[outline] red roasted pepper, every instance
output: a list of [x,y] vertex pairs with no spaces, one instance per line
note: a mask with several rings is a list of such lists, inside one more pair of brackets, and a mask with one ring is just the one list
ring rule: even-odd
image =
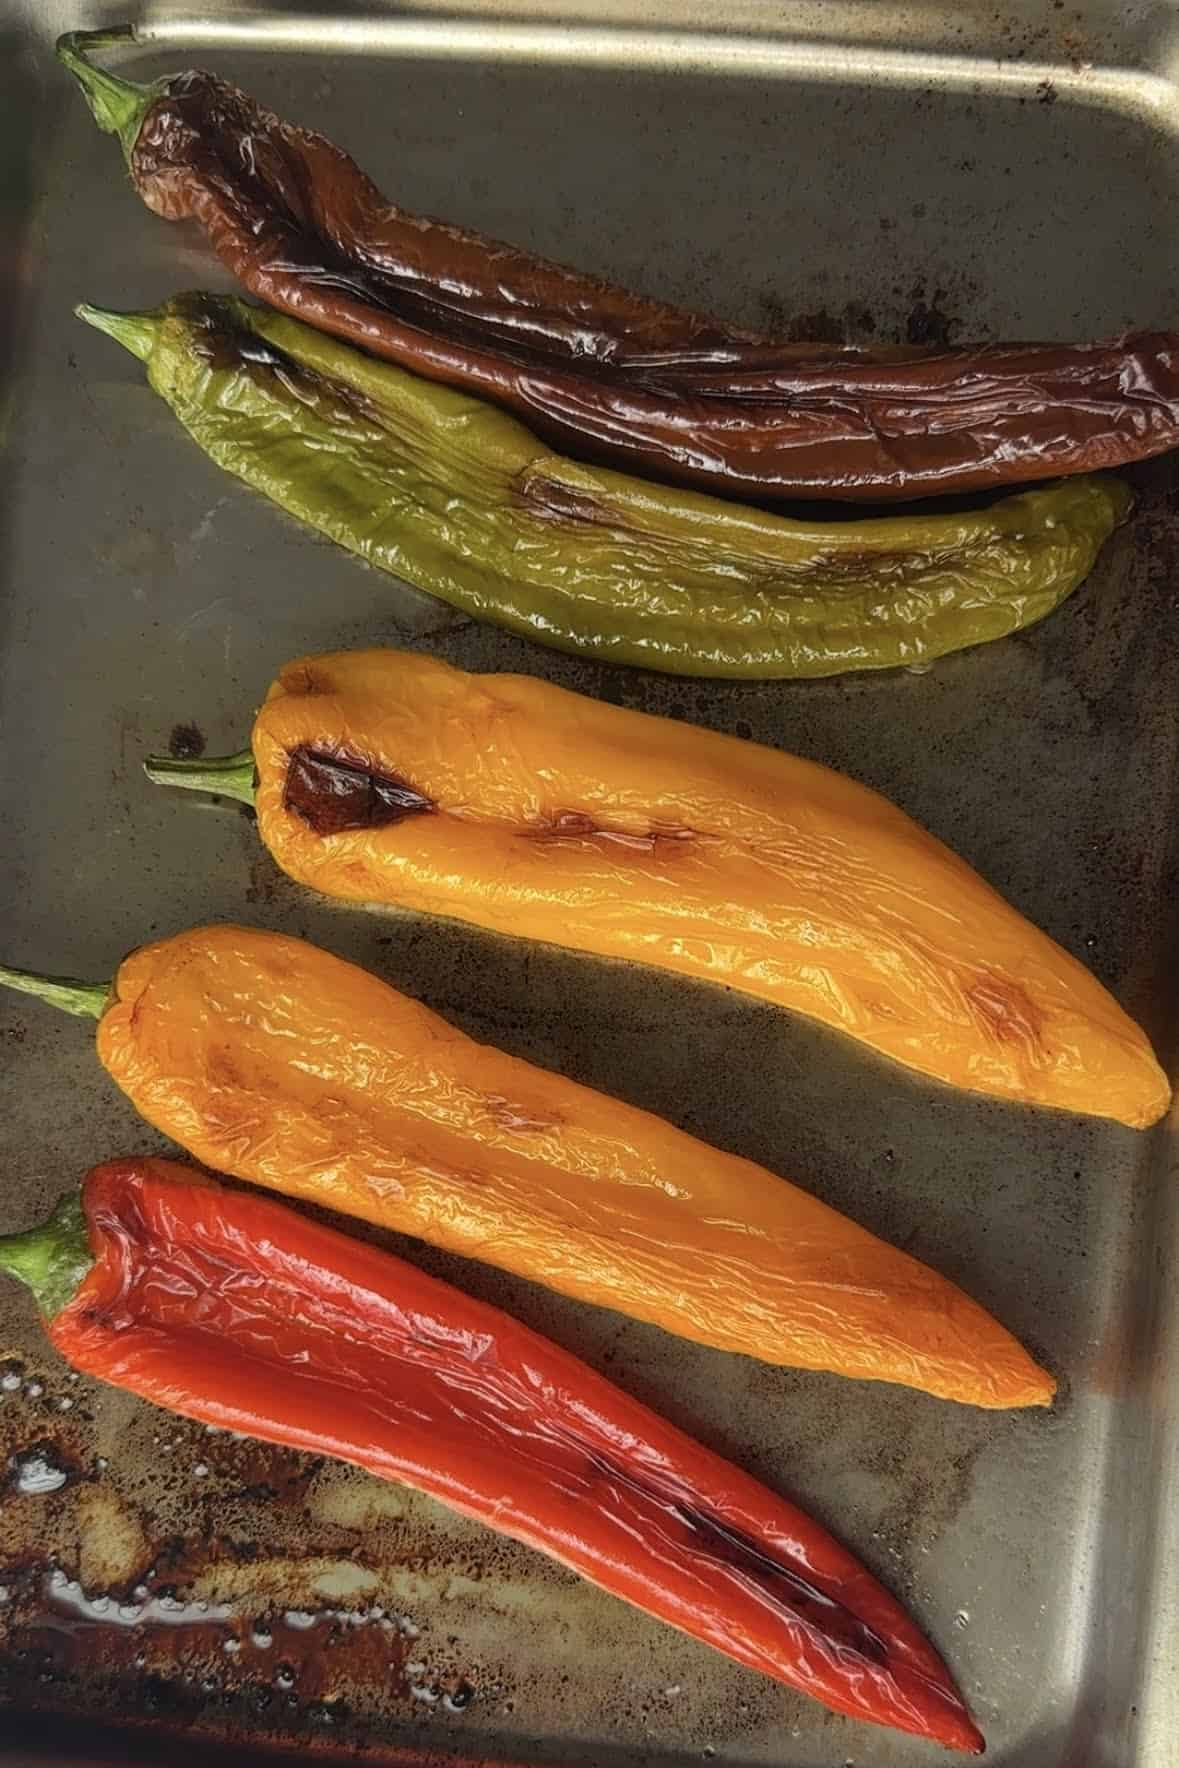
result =
[[41,1230],[0,1240],[0,1263],[35,1288],[55,1345],[73,1366],[192,1418],[298,1448],[333,1455],[438,1497],[458,1510],[555,1557],[602,1587],[754,1668],[819,1698],[838,1711],[979,1753],[983,1742],[939,1657],[885,1589],[812,1519],[618,1390],[581,1362],[508,1316],[393,1257],[261,1197],[229,1191],[170,1161],[128,1158],[96,1167],[84,1182],[84,1214],[71,1198]]

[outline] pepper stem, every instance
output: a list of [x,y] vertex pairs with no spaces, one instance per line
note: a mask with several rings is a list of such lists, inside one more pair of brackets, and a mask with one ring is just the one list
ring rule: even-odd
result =
[[98,308],[85,303],[75,306],[75,315],[90,325],[112,337],[140,360],[146,362],[150,359],[164,322],[160,313],[148,311],[124,313]]
[[0,986],[31,994],[64,1011],[82,1017],[101,1019],[112,996],[112,983],[89,984],[71,978],[51,977],[0,965]]
[[93,65],[83,51],[87,49],[137,41],[133,26],[111,30],[67,33],[59,38],[56,45],[56,56],[76,79],[100,129],[118,136],[125,159],[130,165],[132,153],[146,114],[156,100],[166,92],[169,80],[159,80],[147,85],[129,81]]
[[236,799],[252,807],[255,801],[255,765],[253,753],[248,750],[231,756],[218,758],[177,759],[169,756],[154,755],[147,758],[143,764],[146,775],[153,783],[210,793]]
[[32,1290],[43,1314],[50,1318],[59,1312],[72,1298],[94,1261],[90,1250],[87,1226],[80,1194],[75,1192],[62,1199],[46,1222],[28,1231],[0,1237],[0,1268],[22,1281]]

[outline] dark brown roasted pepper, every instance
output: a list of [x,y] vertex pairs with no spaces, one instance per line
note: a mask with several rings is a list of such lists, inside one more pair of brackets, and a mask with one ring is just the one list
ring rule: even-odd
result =
[[321,136],[284,122],[241,92],[206,72],[190,71],[144,87],[91,66],[80,46],[132,35],[72,33],[58,45],[102,129],[119,134],[136,188],[150,208],[169,219],[197,219],[221,261],[253,292],[274,306],[415,372],[480,394],[517,412],[542,438],[584,458],[755,501],[806,497],[882,501],[980,489],[1114,466],[1163,452],[1179,444],[1179,333],[1147,333],[1102,343],[983,345],[920,351],[784,346],[669,307],[475,234],[394,208],[345,153]]

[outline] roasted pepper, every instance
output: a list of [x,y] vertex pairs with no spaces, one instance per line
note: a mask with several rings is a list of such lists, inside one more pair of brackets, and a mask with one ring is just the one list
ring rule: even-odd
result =
[[369,562],[470,613],[569,652],[686,674],[739,677],[812,676],[922,662],[1029,625],[1051,611],[1080,583],[1131,500],[1115,480],[1084,478],[1012,497],[986,510],[813,525],[584,467],[550,454],[512,417],[378,362],[289,319],[227,298],[184,296],[151,314],[117,315],[82,306],[78,312],[146,362],[150,382],[212,459],[291,513]]
[[942,1661],[897,1603],[855,1559],[806,1514],[671,1426],[571,1355],[508,1316],[395,1258],[262,1198],[230,1192],[169,1161],[138,1159],[103,1164],[42,1228],[0,1240],[0,1265],[33,1287],[54,1345],[73,1367],[203,1423],[351,1462],[440,1499],[452,1508],[555,1558],[615,1596],[843,1713],[979,1754],[984,1744]]
[[468,388],[517,411],[539,435],[576,454],[757,501],[787,498],[899,499],[1023,482],[1144,459],[1179,443],[1179,336],[1152,332],[1094,345],[1020,344],[909,351],[783,345],[653,302],[464,230],[400,211],[389,203],[347,155],[320,136],[288,124],[227,83],[197,70],[141,86],[93,67],[82,47],[134,39],[127,31],[64,36],[57,52],[80,84],[100,128],[119,136],[135,187],[148,206],[168,219],[195,218],[223,264],[250,290],[274,306],[428,377]]
[[956,1287],[804,1193],[749,1162],[718,1152],[652,1116],[473,1041],[366,972],[297,939],[220,925],[142,947],[123,962],[112,988],[56,983],[0,968],[0,980],[98,1020],[98,1057],[146,1119],[211,1167],[505,1268],[586,1301],[604,1304],[709,1345],[783,1363],[891,1380],[985,1406],[1047,1404],[1055,1384],[1002,1328]]
[[1143,1033],[1079,963],[1014,911],[961,860],[878,794],[822,766],[695,726],[604,704],[528,677],[466,674],[426,655],[379,650],[310,657],[284,667],[256,718],[250,752],[221,761],[148,761],[151,778],[256,802],[259,834],[284,872],[330,896],[448,915],[494,930],[718,981],[813,1017],[920,1073],[974,1091],[1148,1126],[1165,1111],[1171,1091]]

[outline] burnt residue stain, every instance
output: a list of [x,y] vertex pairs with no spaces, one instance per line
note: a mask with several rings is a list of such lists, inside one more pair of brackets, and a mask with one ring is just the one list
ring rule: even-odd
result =
[[173,727],[169,737],[168,747],[170,755],[176,759],[196,759],[203,755],[206,749],[206,739],[200,728],[194,723],[178,723]]
[[759,299],[763,327],[768,336],[786,343],[841,348],[866,344],[875,338],[878,328],[876,317],[870,308],[861,301],[849,301],[837,310],[822,306],[807,312],[791,312],[784,300],[774,293],[763,293]]
[[[149,1728],[165,1740],[222,1743],[253,1759],[268,1749],[323,1748],[383,1760],[403,1740],[430,1757],[479,1747],[496,1732],[580,1724],[589,1710],[611,1733],[647,1737],[653,1725],[682,1742],[752,1733],[818,1713],[801,1697],[747,1675],[594,1591],[561,1567],[356,1471],[161,1414],[104,1389],[98,1439],[111,1453],[89,1484],[0,1509],[0,1705],[24,1712],[55,1712]],[[39,1417],[68,1391],[61,1370],[44,1377],[13,1363],[0,1366],[0,1423],[9,1447],[28,1442],[26,1392]],[[113,1528],[114,1550],[95,1552],[96,1512]],[[622,1688],[609,1682],[620,1649],[632,1673]],[[100,1499],[80,1518],[78,1493]],[[94,1434],[84,1448],[93,1472]]]
[[799,315],[788,322],[783,335],[787,341],[842,346],[845,341],[845,333],[839,317],[825,309],[820,309],[813,312]]
[[949,348],[961,327],[960,320],[946,311],[943,304],[948,297],[945,289],[936,286],[928,296],[926,284],[918,281],[910,292],[911,304],[905,322],[905,342],[914,347]]
[[[120,1589],[87,1590],[76,1576],[57,1566],[4,1567],[2,1583],[6,1639],[0,1649],[0,1698],[28,1706],[50,1705],[83,1712],[114,1706],[124,1714],[206,1732],[247,1729],[252,1736],[336,1733],[350,1745],[364,1741],[365,1729],[378,1711],[407,1720],[426,1708],[458,1716],[478,1701],[486,1679],[482,1669],[464,1661],[457,1635],[439,1649],[425,1644],[413,1620],[382,1605],[306,1598],[291,1606],[251,1600],[248,1587],[233,1595],[235,1570],[267,1569],[252,1544],[216,1536],[200,1540],[175,1539],[156,1550],[154,1561]],[[219,1571],[229,1596],[207,1594]]]
[[219,1492],[225,1496],[292,1504],[302,1502],[310,1485],[324,1464],[323,1458],[232,1434],[218,1435],[215,1461]]
[[[864,1466],[888,1480],[889,1495],[876,1520],[873,1536],[891,1559],[915,1571],[915,1555],[935,1544],[953,1526],[973,1490],[975,1464],[984,1451],[994,1451],[997,1443],[1017,1426],[1018,1414],[988,1414],[983,1420],[969,1419],[957,1434],[959,1440],[934,1461],[919,1461],[908,1455],[907,1446],[891,1448],[883,1442],[865,1447]],[[885,1583],[896,1578],[886,1570]]]
[[299,747],[290,754],[283,799],[283,808],[299,816],[319,836],[391,826],[412,816],[436,811],[436,803],[401,776],[378,768],[339,749]]
[[[61,1572],[50,1572],[42,1579],[39,1594],[0,1662],[0,1688],[32,1700],[100,1708],[111,1699],[122,1711],[215,1733],[248,1725],[250,1733],[289,1735],[344,1727],[352,1717],[355,1693],[369,1689],[410,1711],[414,1702],[408,1665],[415,1646],[397,1618],[376,1610],[329,1607],[249,1614],[190,1595],[149,1575],[125,1601],[87,1594]],[[463,1677],[437,1684],[439,1699],[462,1687],[471,1693],[451,1708],[457,1712],[474,1698],[475,1687]]]
[[781,336],[788,342],[819,344],[842,346],[845,341],[845,332],[839,316],[824,307],[811,312],[799,314],[785,321],[781,328]]
[[807,344],[827,344],[844,347],[865,343],[875,336],[877,328],[874,316],[869,308],[858,302],[849,302],[837,313],[830,313],[825,308],[809,314],[798,315],[787,325],[784,335],[787,342]]
[[1057,88],[1051,80],[1046,79],[1037,84],[1036,93],[1038,102],[1043,105],[1052,105],[1057,101],[1058,95]]
[[55,1441],[44,1437],[13,1453],[9,1459],[7,1469],[7,1487],[10,1494],[26,1497],[45,1497],[60,1491],[83,1475],[80,1466],[70,1453]]
[[257,846],[249,861],[249,882],[245,891],[246,901],[252,904],[262,903],[269,904],[274,901],[279,892],[289,881],[264,847]]

